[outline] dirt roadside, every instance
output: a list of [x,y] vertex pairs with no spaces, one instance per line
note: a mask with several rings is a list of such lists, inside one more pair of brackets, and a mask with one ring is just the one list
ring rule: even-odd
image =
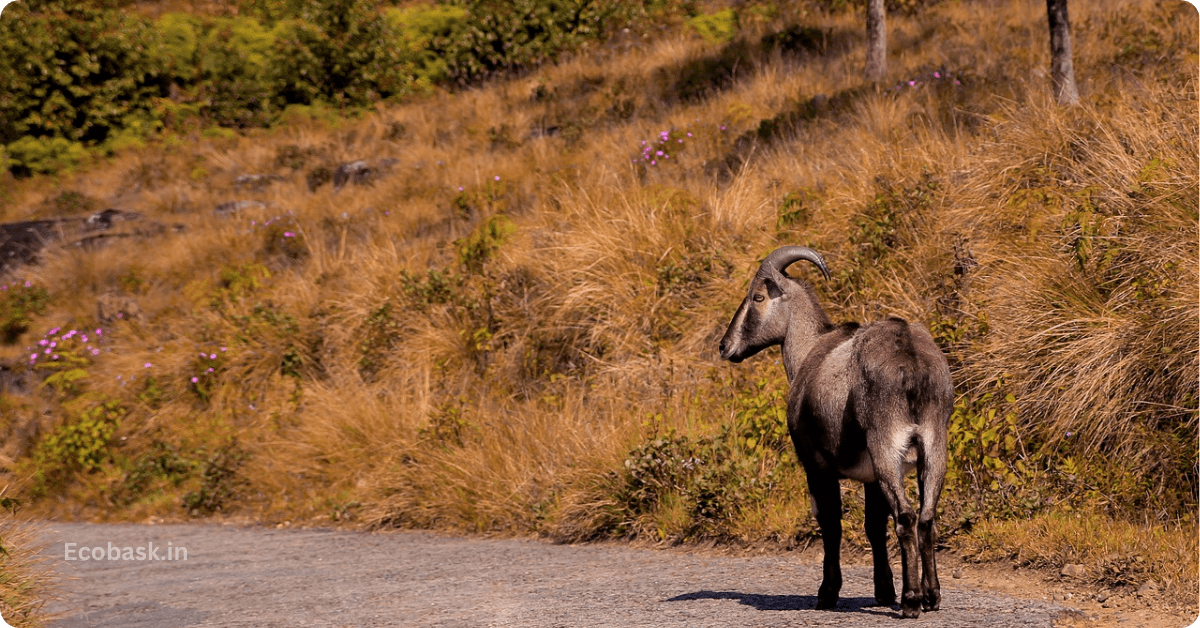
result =
[[[172,524],[164,525],[48,523],[42,536],[61,576],[60,598],[49,605],[54,627],[309,626],[614,626],[836,626],[847,628],[896,624],[896,609],[873,606],[869,566],[851,556],[846,560],[843,599],[836,611],[814,611],[820,569],[817,552],[757,553],[695,549],[662,551],[619,544],[555,545],[541,540],[469,538],[422,532],[369,533],[323,529],[300,530],[212,524]],[[1064,583],[1050,583],[1019,571],[943,562],[943,610],[922,616],[944,626],[1035,627],[1061,625],[1135,626],[1188,626],[1187,615],[1097,603],[1093,592]],[[82,547],[100,548],[105,560],[80,560]],[[160,560],[136,560],[141,549]],[[113,551],[130,559],[107,559]]]

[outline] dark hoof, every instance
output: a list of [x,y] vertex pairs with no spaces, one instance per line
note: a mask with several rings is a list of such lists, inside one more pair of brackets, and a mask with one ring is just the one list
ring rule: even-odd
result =
[[896,602],[896,594],[895,589],[890,581],[885,583],[876,585],[874,595],[877,604],[881,606],[893,606]]
[[907,592],[901,601],[900,610],[902,618],[918,618],[921,612],[920,603],[920,598]]
[[925,611],[936,611],[940,609],[940,595],[936,594],[926,595],[922,603],[922,609]]
[[827,610],[835,608],[837,604],[838,599],[837,597],[831,598],[820,598],[819,596],[816,606],[816,610]]
[[901,617],[907,619],[914,619],[919,618],[921,612],[919,608],[915,608],[901,607],[900,611],[901,613]]

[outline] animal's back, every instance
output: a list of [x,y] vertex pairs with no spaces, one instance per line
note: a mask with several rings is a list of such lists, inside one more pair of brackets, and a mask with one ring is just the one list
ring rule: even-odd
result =
[[[908,413],[913,422],[923,422],[929,417],[943,416],[942,421],[947,420],[953,403],[953,389],[947,361],[927,330],[921,326],[893,317],[863,328],[855,338],[856,350],[854,355],[863,380],[869,387],[866,393],[873,397],[896,394],[902,391],[908,406]],[[874,402],[884,406],[888,401],[877,397]]]

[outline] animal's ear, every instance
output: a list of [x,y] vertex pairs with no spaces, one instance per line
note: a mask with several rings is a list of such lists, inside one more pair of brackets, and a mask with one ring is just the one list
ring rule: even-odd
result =
[[767,289],[769,297],[772,299],[776,299],[782,296],[783,292],[773,278],[765,278],[764,283]]

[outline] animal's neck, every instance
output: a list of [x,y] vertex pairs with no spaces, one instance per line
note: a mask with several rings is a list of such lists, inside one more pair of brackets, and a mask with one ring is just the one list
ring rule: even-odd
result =
[[802,363],[819,339],[822,334],[829,332],[832,328],[831,322],[823,308],[810,292],[806,291],[793,299],[790,307],[786,334],[782,346],[783,361],[789,384],[799,375]]
[[794,381],[799,372],[802,363],[821,335],[829,329],[828,321],[823,317],[794,317],[789,322],[787,334],[781,346],[783,363],[789,384]]

